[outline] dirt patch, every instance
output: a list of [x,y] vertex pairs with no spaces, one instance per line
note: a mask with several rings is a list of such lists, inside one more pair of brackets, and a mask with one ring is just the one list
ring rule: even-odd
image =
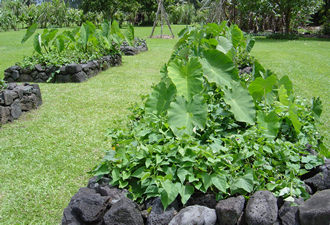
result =
[[150,38],[153,38],[166,39],[172,39],[174,38],[170,35],[167,35],[163,34],[161,38],[161,35],[155,35]]

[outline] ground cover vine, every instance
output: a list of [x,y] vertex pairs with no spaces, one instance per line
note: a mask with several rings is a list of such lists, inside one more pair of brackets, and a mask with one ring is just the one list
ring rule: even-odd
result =
[[242,57],[249,57],[255,42],[253,37],[244,34],[237,25],[228,26],[225,20],[220,25],[208,24],[202,27],[188,26],[179,33],[179,40],[168,63],[161,68],[161,80],[145,100],[144,104],[133,108],[127,129],[111,129],[108,134],[113,147],[107,151],[101,163],[90,172],[100,177],[105,175],[111,177],[111,184],[128,189],[133,200],[140,202],[153,197],[160,197],[165,208],[178,197],[185,204],[194,193],[204,193],[213,192],[220,199],[239,194],[247,197],[258,190],[268,190],[288,201],[300,196],[306,199],[309,197],[300,178],[310,170],[324,163],[322,154],[311,154],[313,148],[318,152],[327,152],[317,128],[322,110],[320,98],[314,98],[309,102],[293,95],[293,85],[288,76],[278,78],[274,72],[265,69],[256,59],[248,60],[253,69],[250,74],[240,75]]

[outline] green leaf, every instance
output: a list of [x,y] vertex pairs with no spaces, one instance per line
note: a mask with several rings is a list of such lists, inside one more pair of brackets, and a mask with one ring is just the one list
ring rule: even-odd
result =
[[204,190],[206,193],[208,189],[212,184],[212,176],[204,172],[201,174]]
[[311,107],[313,115],[315,119],[315,120],[319,122],[320,121],[320,117],[322,113],[322,102],[319,97],[317,98],[313,97],[312,100],[312,107]]
[[212,182],[215,187],[219,190],[224,193],[226,193],[227,186],[228,186],[225,178],[223,177],[217,176],[213,176],[212,178]]
[[108,37],[110,33],[110,24],[108,20],[106,18],[106,21],[105,19],[101,25],[102,35],[106,37]]
[[273,75],[269,77],[266,80],[261,77],[256,78],[255,80],[250,83],[249,88],[248,88],[250,93],[255,100],[261,101],[263,97],[266,97],[266,94],[272,91],[273,90],[273,86],[276,84],[277,80],[276,76]]
[[262,132],[264,134],[270,137],[274,138],[277,136],[279,127],[280,127],[279,119],[275,111],[271,111],[267,116],[266,113],[262,111],[261,110],[258,114],[257,119],[258,127]]
[[244,176],[237,179],[235,179],[234,184],[237,188],[240,188],[244,190],[249,193],[253,191],[253,175],[251,174],[245,174]]
[[249,53],[252,49],[253,48],[255,43],[255,39],[254,36],[250,35],[248,35],[247,38],[246,42],[246,46],[245,51]]
[[278,92],[280,102],[284,105],[287,106],[289,106],[290,103],[288,99],[287,91],[284,86],[285,85],[281,85]]
[[117,36],[120,32],[121,34],[121,30],[120,30],[118,22],[114,20],[111,25],[111,29],[110,33],[113,34],[117,34]]
[[[36,23],[35,23],[31,25],[27,30],[21,41],[21,44],[25,43],[33,34],[37,28],[38,24]],[[39,54],[41,54],[40,52]]]
[[272,191],[279,185],[272,183],[267,183],[266,186],[267,190]]
[[183,65],[183,62],[178,59],[173,60],[168,67],[168,75],[176,87],[178,95],[183,95],[189,102],[194,95],[202,92],[203,88],[203,74],[202,67],[200,63],[197,58],[191,58],[188,62],[186,66]]
[[140,169],[135,170],[131,176],[134,177],[139,178],[144,177],[142,176],[146,173],[144,173],[145,167],[143,166],[139,168]]
[[181,184],[179,183],[173,183],[169,180],[165,180],[164,182],[161,182],[162,186],[164,189],[164,190],[161,194],[161,201],[164,207],[164,210],[175,200],[181,189]]
[[181,197],[181,201],[183,205],[185,205],[191,196],[194,192],[195,189],[194,188],[192,185],[185,185],[187,186],[182,186],[181,189],[180,193]]
[[249,92],[245,89],[237,82],[232,85],[232,90],[224,89],[224,94],[225,92],[224,98],[225,102],[231,106],[232,107],[228,110],[233,113],[236,120],[247,123],[253,125],[256,123],[254,121],[255,117],[255,111],[253,99]]
[[254,63],[253,68],[252,75],[253,73],[254,78],[262,77],[262,73],[265,73],[266,71],[262,65],[256,60]]
[[40,34],[36,34],[34,38],[34,39],[33,43],[34,49],[37,53],[42,54],[41,49],[41,36]]
[[168,121],[169,125],[173,132],[177,137],[182,137],[183,134],[187,134],[189,135],[193,134],[193,129],[196,125],[201,129],[203,129],[205,125],[207,117],[207,105],[204,101],[203,96],[199,95],[195,95],[192,100],[193,101],[187,102],[183,96],[177,96],[176,101],[171,103],[168,112],[169,117]]
[[186,181],[186,176],[191,173],[187,170],[183,168],[179,168],[177,171],[177,176],[178,176],[181,183],[182,184],[184,184],[185,179]]
[[297,133],[299,133],[302,126],[301,122],[299,121],[298,116],[296,110],[294,106],[294,104],[290,104],[289,109],[289,116],[294,127]]
[[240,28],[236,25],[234,25],[231,29],[231,38],[232,44],[234,48],[237,48],[239,44],[243,38],[243,34]]
[[218,50],[224,53],[224,54],[228,54],[226,53],[233,48],[233,46],[231,42],[226,38],[222,36],[221,36],[216,40],[218,40],[218,44],[216,48]]
[[155,113],[156,111],[156,115],[161,115],[168,110],[169,107],[171,102],[172,102],[175,95],[176,91],[174,84],[169,85],[168,89],[165,83],[161,82],[157,85],[156,85],[153,91],[150,95],[148,99],[145,104],[145,111],[146,115],[151,113]]
[[279,81],[278,86],[281,87],[283,85],[287,91],[288,96],[289,95],[293,93],[293,85],[291,81],[287,75],[283,76]]
[[203,67],[204,75],[210,83],[214,82],[222,87],[226,86],[231,87],[231,83],[233,80],[237,81],[239,80],[238,71],[235,66],[234,62],[227,56],[224,53],[214,49],[210,49],[208,50],[204,50],[203,53],[203,57],[204,57],[201,61]]
[[113,169],[111,173],[112,177],[112,181],[110,182],[114,183],[120,179],[120,173],[118,169],[114,169],[114,171]]
[[130,23],[128,27],[128,28],[124,33],[125,39],[130,46],[133,46],[134,42],[134,28]]
[[57,37],[56,43],[58,51],[60,54],[65,48],[64,39],[60,37],[58,39]]
[[101,166],[97,168],[96,173],[95,171],[94,176],[104,175],[105,174],[109,174],[110,170],[106,164],[102,164]]

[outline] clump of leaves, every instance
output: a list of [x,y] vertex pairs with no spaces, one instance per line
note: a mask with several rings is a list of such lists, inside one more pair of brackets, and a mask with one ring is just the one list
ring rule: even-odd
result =
[[[115,21],[111,23],[106,20],[102,24],[99,31],[97,30],[94,24],[88,21],[79,28],[77,28],[71,31],[65,31],[58,35],[58,29],[44,29],[42,34],[36,33],[33,40],[33,43],[35,54],[29,57],[25,57],[21,65],[24,67],[32,67],[37,64],[59,66],[71,63],[81,63],[100,58],[105,55],[109,55],[120,54],[120,47],[124,39],[129,45],[133,45],[134,35],[134,27],[130,25],[126,32],[122,33],[119,28],[119,24]],[[26,33],[22,39],[22,43],[26,42],[35,32],[37,28],[37,24],[34,24],[27,29]]]
[[258,61],[254,62],[250,83],[239,78],[235,60],[238,52],[251,50],[253,45],[236,25],[228,27],[225,22],[219,25],[209,24],[201,28],[189,27],[180,32],[180,38],[168,63],[161,68],[161,82],[157,84],[143,105],[135,108],[127,130],[110,130],[108,134],[112,142],[112,149],[107,151],[102,163],[90,171],[97,176],[109,175],[112,179],[111,184],[130,190],[132,199],[140,202],[152,197],[160,197],[165,208],[179,196],[183,205],[196,192],[214,192],[219,199],[238,194],[249,195],[258,190],[270,190],[277,196],[283,196],[287,201],[299,196],[309,198],[299,177],[318,165],[324,164],[322,155],[311,155],[304,145],[309,144],[316,150],[324,149],[322,138],[317,132],[317,126],[322,111],[321,100],[313,98],[311,105],[293,96],[292,82],[286,75],[280,79],[272,72],[263,68]]
[[7,85],[6,81],[5,81],[2,79],[0,79],[0,91],[1,91],[7,87]]
[[294,33],[284,34],[286,33],[270,33],[266,35],[266,38],[269,39],[282,39],[291,40],[295,40],[299,39],[299,35]]

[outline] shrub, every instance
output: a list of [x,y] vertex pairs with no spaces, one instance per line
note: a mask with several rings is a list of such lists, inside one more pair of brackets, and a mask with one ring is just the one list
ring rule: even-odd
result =
[[201,28],[187,27],[178,34],[180,38],[170,59],[161,69],[161,82],[155,86],[152,92],[146,99],[143,105],[134,107],[126,130],[118,129],[111,129],[108,134],[113,148],[107,151],[102,162],[90,172],[97,176],[111,176],[111,184],[130,190],[131,198],[139,202],[152,197],[160,197],[165,208],[180,195],[182,205],[186,203],[192,194],[199,192],[205,193],[214,192],[219,200],[236,194],[249,195],[258,190],[268,190],[288,201],[292,201],[294,197],[309,198],[299,177],[318,165],[324,164],[321,154],[313,155],[309,153],[311,145],[315,150],[324,150],[322,139],[317,130],[317,126],[322,110],[320,98],[313,98],[311,104],[294,96],[292,83],[287,75],[280,79],[272,72],[263,68],[259,61],[254,62],[250,82],[240,79],[235,63],[238,52],[250,52],[254,44],[253,38],[245,37],[236,24],[228,27],[224,21],[220,25],[208,24]]
[[294,33],[285,34],[283,33],[270,33],[272,34],[267,34],[266,37],[268,39],[280,39],[295,40],[299,39],[299,35],[298,35]]

